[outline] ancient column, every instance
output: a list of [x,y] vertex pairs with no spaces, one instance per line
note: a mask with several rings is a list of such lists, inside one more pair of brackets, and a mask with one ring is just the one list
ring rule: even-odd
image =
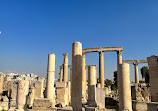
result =
[[99,83],[101,84],[101,88],[104,88],[104,52],[99,52]]
[[152,55],[154,56],[148,57],[147,58],[149,69],[149,75],[146,75],[150,77],[149,79],[150,85],[150,91],[149,89],[151,96],[151,101],[154,102],[158,102],[158,56]]
[[50,99],[52,103],[53,101],[54,103],[55,96],[54,98],[55,94],[54,83],[55,69],[55,55],[56,54],[52,53],[48,55],[48,62],[47,71],[47,75],[46,90],[46,98]]
[[[118,87],[120,87],[119,84],[119,79],[120,78],[119,74],[120,76],[119,71],[120,73],[119,68],[119,64],[122,64],[122,50],[118,50],[120,51],[117,51],[117,76],[118,80],[117,83]],[[119,89],[118,88],[118,90],[119,90]]]
[[72,84],[72,67],[70,67],[70,81]]
[[82,44],[79,42],[74,42],[72,46],[72,76],[71,91],[71,105],[73,109],[73,111],[81,111],[82,109]]
[[135,83],[139,83],[139,79],[138,68],[138,63],[134,63],[133,66],[134,64],[135,74]]
[[65,53],[64,56],[64,65],[63,63],[64,70],[63,68],[64,72],[63,76],[64,74],[63,78],[64,77],[63,79],[65,79],[62,81],[67,82],[68,82],[68,53]]
[[129,64],[125,63],[121,64],[119,64],[119,75],[120,73],[119,77],[120,76],[119,80],[119,84],[120,84],[118,88],[119,88],[119,111],[126,111],[124,110],[132,111],[132,107],[131,96],[131,92],[130,77],[130,73]]
[[4,75],[2,74],[0,74],[0,93],[3,92],[4,79]]
[[17,108],[22,110],[26,110],[27,108],[26,101],[29,90],[29,82],[26,78],[25,80],[20,80],[17,87]]
[[63,76],[63,66],[64,65],[60,66],[60,82],[62,82]]
[[90,106],[94,106],[95,108],[96,104],[96,89],[97,79],[96,75],[97,77],[96,72],[96,65],[90,65],[92,66],[88,66],[88,105]]
[[86,93],[86,73],[85,60],[86,53],[82,54],[82,97],[85,101]]

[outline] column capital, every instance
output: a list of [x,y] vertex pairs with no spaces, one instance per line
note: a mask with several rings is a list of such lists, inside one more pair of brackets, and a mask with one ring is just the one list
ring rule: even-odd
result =
[[87,53],[82,53],[82,57],[85,58],[86,54]]
[[140,63],[133,63],[133,65],[138,65]]
[[124,50],[118,50],[117,53],[118,55],[122,55],[122,51]]
[[68,53],[64,53],[64,55],[63,53],[64,57],[68,57]]
[[102,55],[104,54],[104,51],[100,51],[98,52],[100,57]]
[[60,67],[60,69],[63,69],[63,63]]

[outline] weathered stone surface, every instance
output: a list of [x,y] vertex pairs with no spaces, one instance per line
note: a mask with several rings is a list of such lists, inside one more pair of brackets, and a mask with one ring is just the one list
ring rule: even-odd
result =
[[35,93],[34,91],[35,95],[34,93],[34,98],[43,98],[44,97],[43,92],[43,81],[36,81],[34,84],[35,89],[34,87]]
[[46,91],[46,98],[50,99],[52,102],[52,106],[56,105],[55,104],[55,91],[54,84],[54,80],[55,76],[54,78],[55,74],[55,55],[56,54],[52,53],[48,55],[48,61],[47,72],[47,76]]
[[105,93],[103,89],[101,88],[96,88],[96,102],[97,104],[99,109],[104,109],[105,107]]
[[58,105],[59,103],[63,105],[61,106],[64,107],[68,105],[69,104],[68,95],[68,91],[69,93],[68,88],[69,87],[62,87],[64,88],[59,87],[58,89],[57,87],[57,96],[56,101]]
[[45,107],[48,108],[52,106],[52,104],[50,100],[45,98],[37,98],[39,99],[34,99],[34,101],[33,108],[38,107],[43,107],[41,108]]
[[[147,108],[147,103],[142,101],[132,101],[132,107],[133,111],[148,111]],[[148,110],[151,111],[153,110]]]
[[147,107],[147,111],[158,111],[158,102],[149,102],[151,103],[147,103],[148,109]]
[[82,44],[79,42],[74,42],[72,46],[72,76],[71,91],[71,105],[74,111],[80,111],[82,107]]
[[150,80],[149,78],[150,84],[151,88],[150,86],[151,100],[153,102],[158,102],[158,56],[152,56],[147,58],[149,68],[149,72]]
[[56,88],[62,87],[60,88],[67,87],[67,83],[65,82],[56,82]]
[[119,74],[118,82],[119,80],[118,84],[119,82],[118,86],[119,92],[119,109],[120,111],[125,110],[133,111],[132,110],[132,105],[131,96],[131,92],[130,77],[130,73],[129,64],[125,63],[121,64],[119,66],[118,76]]

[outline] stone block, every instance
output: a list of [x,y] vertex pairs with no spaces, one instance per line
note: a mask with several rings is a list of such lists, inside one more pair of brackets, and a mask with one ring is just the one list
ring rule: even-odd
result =
[[100,109],[104,109],[105,107],[105,91],[101,88],[96,88],[96,102],[99,108]]
[[132,101],[132,107],[133,111],[148,111],[147,108],[147,103],[146,102],[138,101]]
[[65,82],[56,82],[56,88],[63,87],[67,87],[67,83]]
[[51,101],[49,99],[43,98],[37,98],[39,99],[34,99],[33,109],[35,107],[47,107],[45,108],[50,107],[52,106],[52,105]]
[[44,91],[43,88],[43,82],[41,81],[36,81],[34,84],[34,90],[35,90],[34,94],[34,98],[43,98],[44,97],[43,92]]
[[86,106],[85,111],[98,111],[96,107],[87,107]]
[[158,111],[158,102],[149,102],[151,103],[147,103],[148,109],[147,107],[147,111]]
[[69,102],[68,98],[69,94],[68,95],[69,89],[64,87],[62,88],[57,88],[57,96],[56,101],[58,105],[59,103],[63,105],[61,106],[64,107],[68,105],[69,103]]

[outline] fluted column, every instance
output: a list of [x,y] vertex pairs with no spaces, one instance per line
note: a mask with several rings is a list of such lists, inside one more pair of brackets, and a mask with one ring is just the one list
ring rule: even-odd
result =
[[132,111],[132,105],[131,96],[131,92],[130,77],[130,73],[129,64],[127,63],[122,63],[124,64],[119,64],[118,68],[119,67],[120,68],[119,71],[120,76],[119,80],[119,84],[120,84],[118,88],[119,88],[119,111],[126,111],[124,110]]
[[139,79],[138,68],[138,63],[134,63],[133,66],[134,64],[135,74],[135,83],[139,83]]
[[71,91],[71,104],[73,111],[81,111],[82,109],[82,44],[79,42],[74,42],[72,46],[72,76]]
[[60,82],[62,82],[63,76],[63,66],[64,65],[60,66]]
[[99,52],[99,83],[101,84],[101,88],[104,88],[104,52]]
[[55,99],[55,94],[54,83],[55,69],[55,55],[56,54],[52,53],[48,55],[48,61],[47,72],[47,76],[46,91],[46,98],[50,99],[53,103]]
[[68,82],[68,53],[65,53],[64,56],[64,65],[63,63],[64,67],[64,79],[63,77],[64,80],[62,81],[67,82]]
[[85,60],[86,53],[85,53],[83,54],[82,55],[82,98],[86,99],[85,98],[86,94],[86,73]]

